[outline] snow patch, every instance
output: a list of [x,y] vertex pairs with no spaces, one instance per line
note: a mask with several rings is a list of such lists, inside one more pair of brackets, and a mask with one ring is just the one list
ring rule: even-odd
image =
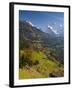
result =
[[49,25],[48,24],[48,28],[53,29],[53,27]]
[[30,21],[26,21],[33,27],[36,26]]
[[59,33],[55,30],[54,30],[52,26],[48,25],[48,29],[49,27],[50,29],[53,33],[57,34]]

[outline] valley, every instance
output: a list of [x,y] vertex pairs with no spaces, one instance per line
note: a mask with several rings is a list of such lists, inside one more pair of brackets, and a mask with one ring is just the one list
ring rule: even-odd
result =
[[23,21],[19,21],[19,79],[26,79],[41,78],[48,78],[63,77],[64,75],[64,37],[62,36],[56,36],[55,33],[52,32],[52,31],[48,33],[43,32],[42,30],[35,27],[36,26],[31,26],[28,22],[24,21],[22,22]]

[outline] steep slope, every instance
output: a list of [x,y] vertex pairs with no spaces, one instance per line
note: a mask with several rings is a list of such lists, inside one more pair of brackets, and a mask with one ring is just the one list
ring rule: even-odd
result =
[[58,37],[57,37],[55,32],[51,30],[53,28],[49,27],[48,26],[49,31],[48,29],[48,33],[42,32],[43,31],[39,29],[30,23],[25,21],[22,22],[21,20],[19,23],[19,38],[20,48],[23,49],[24,47],[28,47],[26,48],[30,47],[34,49],[40,49],[40,50],[44,48],[51,48],[50,51],[51,56],[52,56],[58,60],[62,63],[63,63],[64,57],[64,53],[63,55],[64,51],[63,53],[64,49],[64,38],[60,36]]
[[[19,73],[20,71],[19,78],[20,79],[25,79],[38,78],[42,78],[57,77],[63,77],[64,74],[63,65],[56,61],[57,60],[53,61],[51,60],[53,59],[48,58],[45,53],[44,53],[40,51],[38,52],[34,50],[33,49],[31,53],[29,48],[28,51],[29,53],[30,51],[30,57],[29,61],[31,59],[32,60],[31,64],[27,62],[26,66],[24,63],[24,68],[20,68],[20,69]],[[23,53],[24,55],[23,56],[25,57],[26,50],[24,50]],[[25,60],[24,62],[26,62]]]
[[[19,23],[19,28],[20,32],[19,30],[20,36],[20,37],[24,38],[25,40],[25,38],[28,39],[33,40],[37,38],[37,39],[42,37],[42,36],[44,33],[39,29],[35,27],[34,27],[27,22],[25,21],[22,22],[21,20]],[[39,36],[38,38],[36,37]],[[24,36],[25,36],[26,37],[24,37]]]
[[57,77],[63,77],[64,75],[64,68],[63,64],[64,54],[63,56],[64,52],[63,54],[64,48],[63,44],[64,40],[63,42],[63,37],[57,37],[55,33],[51,30],[51,29],[50,27],[48,33],[43,32],[43,31],[35,26],[30,22],[23,21],[19,21],[19,79],[24,79],[39,78]]

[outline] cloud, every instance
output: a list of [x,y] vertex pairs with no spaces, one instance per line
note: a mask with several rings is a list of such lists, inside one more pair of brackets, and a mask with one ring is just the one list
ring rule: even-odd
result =
[[63,26],[61,23],[60,25],[61,29]]

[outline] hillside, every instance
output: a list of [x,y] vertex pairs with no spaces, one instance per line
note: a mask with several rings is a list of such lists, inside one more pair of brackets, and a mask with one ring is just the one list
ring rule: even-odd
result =
[[35,78],[39,78],[54,77],[60,77],[64,76],[64,69],[63,62],[64,64],[63,59],[64,59],[63,50],[64,46],[63,45],[63,37],[60,37],[59,35],[59,37],[55,35],[51,35],[55,33],[49,33],[51,34],[43,32],[42,30],[37,28],[38,27],[33,26],[27,22],[25,21],[22,22],[21,20],[19,23],[19,54],[20,52],[19,59],[19,69],[20,67],[19,74],[19,78],[22,79]]

